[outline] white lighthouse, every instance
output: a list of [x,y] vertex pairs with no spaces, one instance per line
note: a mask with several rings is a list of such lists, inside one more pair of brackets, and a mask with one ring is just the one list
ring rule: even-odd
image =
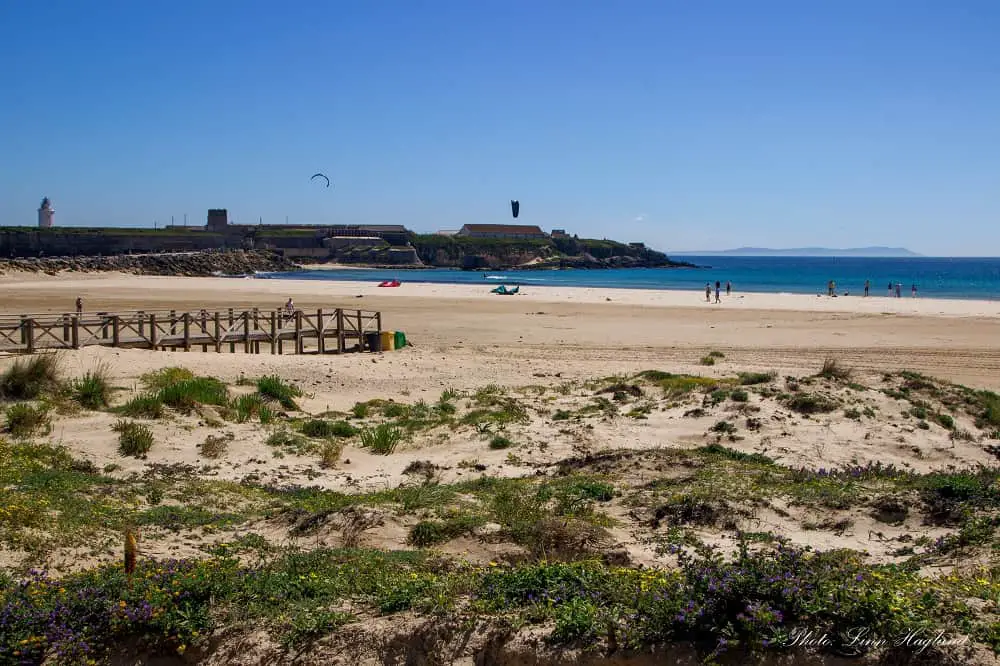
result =
[[48,197],[44,197],[38,210],[38,224],[39,228],[49,228],[53,226],[54,210]]

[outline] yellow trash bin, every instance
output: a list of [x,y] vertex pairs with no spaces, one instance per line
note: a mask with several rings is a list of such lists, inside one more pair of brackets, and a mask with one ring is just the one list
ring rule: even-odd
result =
[[382,352],[394,350],[394,341],[395,335],[393,331],[381,331],[381,348]]

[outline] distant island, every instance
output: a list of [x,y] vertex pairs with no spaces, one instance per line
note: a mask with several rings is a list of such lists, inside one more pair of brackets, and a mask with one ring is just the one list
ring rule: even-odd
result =
[[870,247],[838,249],[817,247],[779,249],[767,248],[745,247],[720,251],[673,251],[671,255],[694,256],[781,256],[814,257],[917,257],[923,256],[905,248],[877,246]]

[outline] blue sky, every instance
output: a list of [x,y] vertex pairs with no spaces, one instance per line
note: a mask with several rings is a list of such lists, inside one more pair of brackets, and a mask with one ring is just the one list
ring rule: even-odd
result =
[[[521,200],[520,222],[592,236],[645,241],[665,251],[737,247],[900,245],[930,255],[1000,255],[1000,4],[992,0],[687,1],[655,0],[400,0],[288,2],[237,0],[51,0],[0,4],[0,224],[34,224],[42,195],[54,199],[57,225],[153,226],[171,221],[203,224],[207,208],[226,207],[237,222],[400,223],[419,231],[456,228],[467,222],[507,222],[511,197]],[[329,190],[308,178],[321,170],[335,181]]]

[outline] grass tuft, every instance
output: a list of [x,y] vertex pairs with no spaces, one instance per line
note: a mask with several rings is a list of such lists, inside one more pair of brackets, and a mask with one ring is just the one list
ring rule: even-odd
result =
[[69,385],[72,397],[81,407],[94,410],[106,408],[109,404],[112,390],[109,379],[110,372],[109,365],[100,362],[94,369],[87,372],[82,377],[75,380]]
[[402,431],[394,426],[390,423],[383,423],[371,428],[363,429],[360,433],[361,445],[366,448],[370,449],[374,454],[381,455],[387,455],[393,453],[402,438]]
[[154,440],[152,431],[145,425],[121,419],[112,426],[112,430],[119,433],[119,445],[118,450],[120,455],[139,458],[145,456],[152,447]]
[[25,359],[17,359],[0,377],[0,398],[7,400],[35,400],[45,392],[58,388],[59,382],[59,366],[57,357],[50,353],[32,355]]
[[300,409],[294,399],[302,396],[302,392],[297,386],[287,383],[277,375],[264,376],[257,380],[257,389],[260,395],[278,402],[284,409],[293,410]]
[[136,395],[115,411],[130,417],[138,418],[157,419],[162,417],[164,413],[164,406],[159,396],[155,393],[143,393],[145,394]]
[[45,407],[39,406],[34,406],[24,403],[17,403],[7,409],[4,425],[6,431],[16,438],[25,439],[39,433],[46,434],[51,431],[51,420]]

